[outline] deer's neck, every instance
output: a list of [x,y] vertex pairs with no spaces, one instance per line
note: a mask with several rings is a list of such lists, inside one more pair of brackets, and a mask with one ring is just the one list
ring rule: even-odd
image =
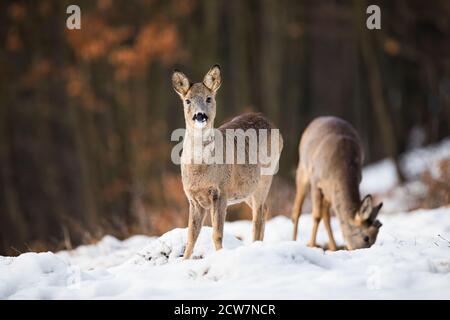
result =
[[200,129],[187,127],[184,141],[190,143],[199,143],[203,145],[206,145],[213,141],[214,137],[214,129],[211,125],[211,127],[207,127]]
[[334,197],[333,201],[334,205],[334,209],[340,218],[345,221],[353,219],[360,205],[360,201],[359,184],[355,179],[348,179],[344,178],[340,180],[334,191]]
[[186,135],[193,136],[194,134],[196,135],[199,133],[204,133],[210,131],[215,128],[214,127],[213,124],[208,124],[210,125],[207,125],[203,128],[198,128],[191,126],[186,126]]
[[206,161],[205,156],[209,157],[213,154],[214,150],[214,132],[213,128],[205,128],[201,129],[193,128],[187,128],[183,144],[182,162],[186,164],[200,164]]

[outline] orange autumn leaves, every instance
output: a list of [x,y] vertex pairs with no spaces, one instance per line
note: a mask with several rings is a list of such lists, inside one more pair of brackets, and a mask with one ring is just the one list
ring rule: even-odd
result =
[[143,24],[137,28],[129,26],[114,26],[107,23],[103,17],[98,14],[85,14],[83,17],[81,30],[66,30],[68,43],[75,53],[78,58],[85,62],[93,62],[104,59],[115,68],[115,79],[119,81],[123,81],[135,76],[140,76],[148,70],[147,68],[152,62],[157,61],[167,64],[173,63],[176,59],[180,57],[179,38],[178,32],[174,24],[160,19]]

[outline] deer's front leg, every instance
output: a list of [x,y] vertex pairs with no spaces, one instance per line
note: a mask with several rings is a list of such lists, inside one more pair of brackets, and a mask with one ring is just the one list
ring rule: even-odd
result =
[[191,255],[193,251],[194,247],[202,226],[205,215],[205,210],[197,204],[190,201],[189,211],[189,215],[188,234],[186,247],[183,258],[188,259]]
[[337,250],[337,246],[334,238],[332,229],[331,227],[330,214],[329,209],[330,211],[330,203],[329,203],[324,199],[323,198],[322,205],[322,214],[323,220],[328,237],[329,238],[328,249],[332,251],[336,251]]
[[226,218],[227,200],[225,195],[219,195],[213,192],[212,196],[211,196],[213,204],[211,208],[211,220],[213,231],[213,240],[216,250],[220,250],[222,247],[223,232],[224,224]]

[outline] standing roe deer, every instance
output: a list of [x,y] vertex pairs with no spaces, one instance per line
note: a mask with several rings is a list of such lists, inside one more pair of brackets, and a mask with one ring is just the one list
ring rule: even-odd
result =
[[359,184],[362,177],[361,170],[363,158],[363,149],[357,132],[347,121],[334,117],[319,117],[310,123],[302,135],[299,148],[300,157],[296,177],[297,190],[292,212],[292,218],[294,225],[294,241],[297,237],[298,221],[303,203],[307,190],[311,190],[313,226],[311,238],[308,244],[310,246],[316,246],[316,237],[319,224],[322,217],[329,239],[328,248],[333,251],[337,249],[330,223],[330,206],[339,218],[343,235],[349,250],[360,248],[368,248],[375,242],[381,223],[375,219],[383,203],[373,207],[371,194],[360,201]]
[[[213,233],[213,239],[216,250],[222,249],[223,228],[228,205],[244,201],[252,208],[253,241],[263,240],[266,208],[265,202],[271,185],[272,175],[261,175],[261,169],[263,165],[259,162],[255,164],[246,163],[242,164],[216,164],[192,164],[194,155],[186,150],[186,146],[192,143],[199,131],[204,132],[213,128],[216,111],[215,95],[221,84],[220,66],[215,65],[208,72],[202,82],[192,84],[182,72],[175,70],[172,76],[172,85],[183,101],[186,130],[183,145],[181,168],[183,187],[189,202],[189,216],[187,244],[184,253],[185,260],[190,257],[202,226],[206,211],[210,210]],[[257,130],[264,129],[268,131],[267,136],[269,141],[272,134],[271,130],[275,128],[269,121],[259,114],[249,113],[237,117],[218,128],[221,135],[225,135],[227,129]],[[277,164],[282,149],[283,141],[280,134],[279,136],[276,160]],[[245,147],[240,149],[245,152],[245,158],[249,157],[249,148],[245,139]],[[207,140],[202,142],[204,147],[208,147],[211,143]],[[234,148],[236,148],[236,140],[234,139]]]

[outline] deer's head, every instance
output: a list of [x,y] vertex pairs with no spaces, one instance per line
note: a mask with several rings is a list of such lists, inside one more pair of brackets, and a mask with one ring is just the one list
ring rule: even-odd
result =
[[376,219],[377,216],[382,206],[382,202],[376,206],[373,206],[372,195],[367,195],[362,201],[358,210],[352,220],[342,225],[344,236],[349,250],[364,248],[368,248],[375,243],[379,230],[382,225],[380,221]]
[[196,83],[191,83],[185,74],[177,70],[174,71],[172,77],[172,83],[173,87],[183,101],[185,120],[187,129],[195,129],[212,128],[216,113],[216,106],[215,95],[221,84],[220,65],[214,65],[206,74],[202,82]]

